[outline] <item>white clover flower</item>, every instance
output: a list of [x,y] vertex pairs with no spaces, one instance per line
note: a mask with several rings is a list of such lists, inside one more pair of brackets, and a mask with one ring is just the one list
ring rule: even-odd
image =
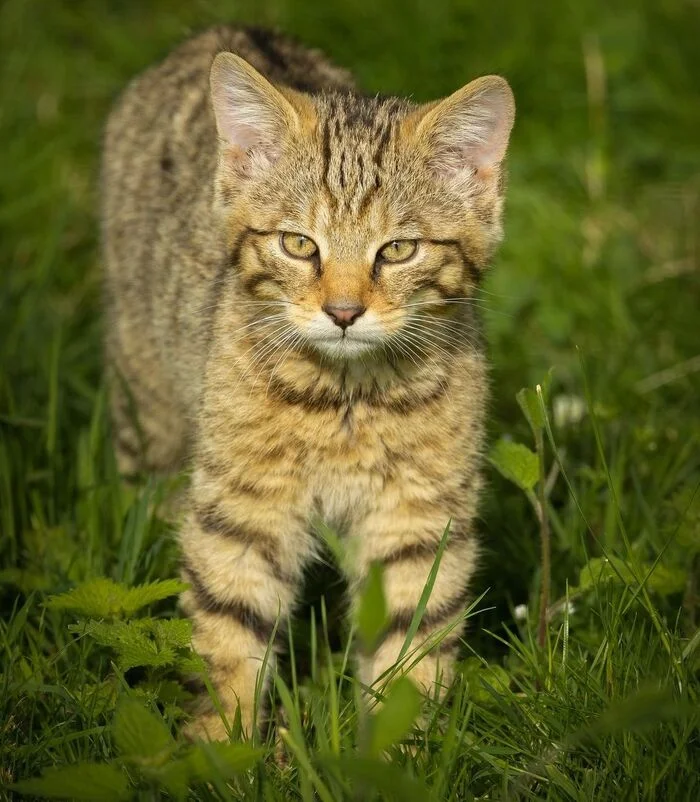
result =
[[513,613],[515,621],[523,621],[527,619],[528,613],[528,608],[526,604],[520,604],[515,607]]
[[580,422],[586,414],[586,403],[581,397],[572,395],[559,395],[553,398],[552,406],[554,423],[558,427],[562,427]]

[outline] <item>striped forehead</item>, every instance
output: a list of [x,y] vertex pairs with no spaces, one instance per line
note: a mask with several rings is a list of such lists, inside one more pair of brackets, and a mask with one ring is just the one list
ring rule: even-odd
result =
[[336,212],[355,216],[362,213],[382,185],[388,161],[393,154],[397,124],[407,105],[395,99],[371,99],[349,94],[322,95],[317,105],[319,134],[321,143],[322,177],[323,188]]

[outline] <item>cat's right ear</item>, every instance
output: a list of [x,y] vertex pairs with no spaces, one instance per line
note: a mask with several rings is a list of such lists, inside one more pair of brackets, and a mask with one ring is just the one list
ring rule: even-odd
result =
[[213,62],[210,75],[211,98],[220,142],[222,159],[231,170],[243,177],[252,177],[274,164],[280,154],[282,144],[290,133],[298,129],[299,117],[292,105],[272,84],[243,59],[231,52],[222,52],[217,55]]

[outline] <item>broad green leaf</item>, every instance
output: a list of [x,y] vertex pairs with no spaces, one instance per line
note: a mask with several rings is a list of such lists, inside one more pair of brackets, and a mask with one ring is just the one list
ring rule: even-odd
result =
[[130,588],[115,582],[108,578],[96,578],[80,585],[66,593],[50,597],[45,604],[52,609],[71,611],[79,615],[97,618],[107,618],[123,615],[131,615],[139,609],[155,602],[174,595],[186,589],[187,585],[173,579]]
[[529,388],[523,388],[516,394],[516,398],[533,432],[541,431],[545,425],[545,421],[539,399],[536,392]]
[[496,703],[496,701],[510,685],[510,678],[507,672],[499,665],[485,665],[476,656],[465,659],[458,668],[469,684],[469,698],[476,702],[486,705]]
[[82,763],[60,768],[50,768],[40,777],[21,781],[11,786],[21,793],[46,798],[88,800],[88,802],[118,802],[131,799],[131,794],[128,782],[124,773],[112,765],[89,763]]
[[579,575],[579,589],[587,589],[609,581],[631,584],[636,584],[635,577],[630,567],[622,560],[618,558],[597,557],[591,559],[581,569]]
[[[685,589],[687,583],[688,573],[686,569],[668,566],[660,563],[653,568],[652,572],[647,581],[647,587],[663,596],[680,593]],[[643,577],[651,570],[650,566],[643,565]]]
[[374,756],[378,756],[385,750],[403,738],[411,728],[421,710],[421,695],[411,680],[404,676],[399,678],[391,685],[383,703],[379,710],[371,719],[371,751]]
[[531,491],[537,483],[539,477],[538,456],[524,445],[503,439],[498,441],[492,449],[489,458],[493,466],[506,478],[514,483],[524,491]]
[[[592,559],[580,570],[579,581],[579,589],[584,590],[608,582],[637,586],[638,581],[631,567],[622,559],[615,557],[597,557]],[[684,569],[669,567],[659,563],[652,569],[650,564],[644,563],[639,566],[639,580],[644,580],[651,571],[646,581],[646,586],[651,590],[662,595],[668,595],[683,591],[688,576]]]
[[683,719],[692,716],[697,716],[697,708],[689,701],[675,699],[670,689],[644,689],[625,699],[613,703],[594,723],[577,734],[576,740],[585,740],[599,736],[625,732],[633,732],[648,729],[663,721]]
[[383,586],[383,570],[381,564],[373,563],[370,567],[362,594],[360,598],[357,616],[357,625],[358,633],[365,651],[369,654],[375,649],[389,622],[386,601]]
[[118,705],[114,723],[114,735],[116,746],[123,755],[140,760],[147,760],[159,762],[165,761],[175,746],[175,742],[170,732],[161,719],[133,698],[125,697]]
[[411,777],[406,770],[378,758],[370,758],[352,754],[348,754],[338,757],[325,755],[317,760],[320,765],[346,776],[356,788],[358,800],[366,798],[366,786],[369,786],[382,794],[382,798],[394,799],[398,802],[431,802],[434,798],[429,788],[419,780]]
[[183,758],[192,781],[201,782],[207,782],[218,779],[226,780],[253,767],[261,758],[264,753],[263,749],[253,747],[247,744],[237,743],[214,742],[216,743],[201,743],[191,747],[187,756]]

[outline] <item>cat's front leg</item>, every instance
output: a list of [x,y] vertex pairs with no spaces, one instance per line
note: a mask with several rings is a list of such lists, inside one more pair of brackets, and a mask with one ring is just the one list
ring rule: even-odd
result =
[[[183,579],[192,587],[182,595],[183,608],[193,622],[193,646],[205,660],[229,723],[233,722],[239,707],[243,732],[249,735],[255,723],[256,688],[265,690],[278,644],[283,641],[288,616],[293,608],[311,543],[301,514],[296,514],[292,498],[286,498],[283,490],[272,493],[262,484],[240,479],[228,470],[214,477],[201,468],[196,471],[192,491],[191,511],[180,533]],[[199,736],[214,740],[227,738],[227,730],[219,714],[211,707],[194,719],[188,730],[190,736]],[[275,643],[269,643],[276,631]]]
[[[426,694],[439,693],[452,681],[455,656],[463,625],[460,620],[468,604],[468,584],[475,567],[478,547],[472,532],[468,503],[461,510],[441,503],[441,499],[417,501],[398,494],[379,499],[379,506],[353,531],[355,575],[352,584],[355,602],[361,593],[365,578],[371,564],[376,561],[384,567],[384,587],[390,620],[387,634],[373,654],[361,654],[358,658],[359,679],[363,684],[381,689],[388,670],[396,664],[407,636],[410,625],[432,568],[446,525],[451,518],[450,530],[433,588],[416,635],[408,647],[400,673],[407,673]],[[454,622],[458,622],[441,641],[416,663],[422,645]]]

